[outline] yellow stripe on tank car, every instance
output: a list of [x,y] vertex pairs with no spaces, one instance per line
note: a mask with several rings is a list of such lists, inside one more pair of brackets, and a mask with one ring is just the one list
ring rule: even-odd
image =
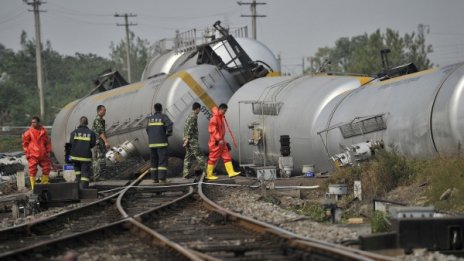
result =
[[269,73],[265,76],[268,77],[274,77],[281,76],[281,72],[279,71],[273,71],[271,72],[267,72]]
[[82,100],[83,99],[78,99],[80,100],[76,100],[71,102],[66,105],[65,105],[63,109],[70,109],[74,107],[78,102]]
[[181,71],[171,76],[170,78],[180,77],[187,85],[200,99],[208,108],[210,110],[217,105],[214,101],[209,95],[195,79],[188,73],[184,71]]
[[372,80],[374,78],[370,77],[356,77],[360,83],[362,85],[363,85]]
[[377,87],[393,83],[407,79],[418,77],[435,72],[438,69],[434,68],[432,68],[426,70],[401,76],[386,80],[372,83],[371,86],[377,86]]
[[116,96],[117,96],[128,93],[137,91],[142,88],[146,85],[142,82],[141,83],[137,83],[122,87],[100,93],[92,96],[92,100],[95,101],[102,100]]

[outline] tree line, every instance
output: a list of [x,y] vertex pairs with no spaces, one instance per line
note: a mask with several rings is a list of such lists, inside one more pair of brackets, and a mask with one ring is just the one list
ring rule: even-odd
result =
[[[126,65],[125,41],[122,40],[118,43],[110,43],[110,59],[93,54],[76,53],[72,55],[62,55],[53,49],[49,40],[43,45],[42,52],[44,76],[44,92],[46,108],[46,117],[41,122],[50,126],[59,110],[71,101],[81,98],[90,92],[95,86],[93,82],[99,74],[109,69],[120,71],[127,78]],[[17,52],[6,48],[0,41],[0,126],[11,125],[27,126],[32,116],[39,115],[39,106],[35,52],[35,41],[29,38],[23,30],[20,37],[21,48]],[[132,79],[140,79],[145,65],[154,55],[155,48],[149,42],[136,36],[131,32],[130,36],[132,75]]]
[[[311,58],[311,70],[315,72],[320,71],[328,71],[374,75],[383,69],[380,53],[382,49],[390,49],[389,60],[391,65],[399,65],[412,62],[421,70],[434,66],[426,56],[433,51],[432,45],[426,45],[423,31],[400,36],[398,32],[391,29],[386,29],[385,34],[378,30],[371,34],[339,38],[335,43],[334,47],[321,47]],[[87,94],[95,87],[93,81],[102,72],[108,69],[120,71],[123,76],[127,77],[125,51],[125,43],[122,39],[119,43],[110,43],[110,59],[91,54],[76,53],[72,56],[61,54],[54,50],[49,40],[44,44],[42,53],[44,64],[44,91],[46,106],[46,118],[42,121],[48,125],[52,124],[55,116],[63,106],[72,101],[81,98]],[[16,52],[7,48],[0,42],[0,126],[11,125],[28,125],[31,116],[39,114],[39,108],[35,56],[35,42],[27,37],[23,30],[20,38],[21,48]],[[145,66],[151,58],[157,55],[155,46],[146,40],[140,38],[131,33],[130,35],[132,79],[140,79]]]

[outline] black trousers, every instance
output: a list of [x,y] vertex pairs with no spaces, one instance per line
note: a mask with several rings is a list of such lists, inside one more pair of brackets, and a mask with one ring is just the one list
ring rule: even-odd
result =
[[156,148],[150,148],[150,153],[151,167],[150,171],[151,175],[151,179],[156,180],[166,180],[167,166],[167,159],[168,161],[167,152],[167,147],[160,147]]
[[88,188],[89,182],[90,181],[91,169],[92,164],[91,162],[81,161],[73,161],[75,171],[76,175],[76,181],[80,184],[80,188]]

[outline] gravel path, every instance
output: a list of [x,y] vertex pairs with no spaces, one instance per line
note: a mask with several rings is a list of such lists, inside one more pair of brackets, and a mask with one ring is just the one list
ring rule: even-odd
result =
[[[310,220],[305,216],[299,215],[292,211],[284,209],[272,203],[261,200],[260,190],[252,190],[241,188],[220,188],[224,196],[217,199],[217,203],[233,211],[258,220],[275,225],[299,235],[325,241],[332,243],[339,243],[348,240],[357,240],[360,233],[356,230],[343,226],[315,222]],[[412,255],[398,256],[398,260],[411,261],[428,261],[439,260],[456,261],[464,261],[464,259],[453,256],[444,255],[437,252],[429,252],[422,250],[416,250]]]

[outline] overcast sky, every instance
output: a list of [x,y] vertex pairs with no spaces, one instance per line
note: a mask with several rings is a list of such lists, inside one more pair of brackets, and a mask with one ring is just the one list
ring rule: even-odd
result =
[[[464,60],[464,0],[281,0],[267,0],[265,5],[258,5],[258,13],[268,17],[258,18],[257,38],[275,53],[281,55],[284,72],[301,72],[302,58],[314,55],[318,47],[332,46],[339,37],[351,37],[366,33],[370,34],[380,28],[384,33],[386,28],[397,30],[402,35],[416,31],[419,24],[428,25],[429,33],[426,37],[428,44],[433,44],[434,52],[430,57],[433,63],[443,65]],[[84,53],[95,53],[101,56],[109,57],[111,41],[118,43],[125,35],[124,28],[115,24],[124,22],[123,18],[114,17],[114,13],[132,13],[138,15],[128,21],[139,24],[130,28],[136,35],[153,43],[159,39],[174,37],[176,29],[183,31],[195,28],[202,30],[219,20],[232,28],[236,28],[248,25],[251,37],[251,19],[239,16],[251,14],[249,6],[239,6],[235,0],[167,0],[163,1],[147,0],[47,0],[40,8],[47,11],[40,14],[41,23],[42,43],[49,39],[54,50],[64,54],[73,55],[77,52]],[[32,8],[20,0],[0,0],[0,42],[8,48],[18,50],[21,30],[26,31],[30,39],[35,38],[33,13],[27,11]],[[242,0],[242,2],[250,2],[253,0]]]

